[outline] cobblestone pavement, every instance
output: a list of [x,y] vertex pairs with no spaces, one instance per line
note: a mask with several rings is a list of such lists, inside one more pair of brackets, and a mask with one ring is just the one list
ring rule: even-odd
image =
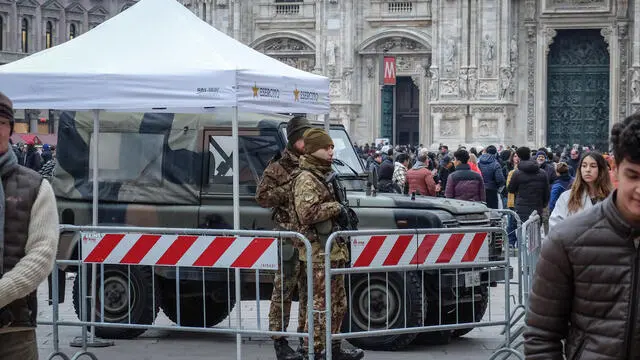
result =
[[[153,330],[149,330],[137,339],[131,340],[116,340],[113,347],[89,349],[100,359],[138,360],[145,359],[236,359],[236,335],[210,334]],[[448,345],[429,346],[425,345],[412,345],[408,348],[398,352],[367,351],[365,359],[379,360],[394,359],[412,360],[416,359],[487,360],[505,337],[501,333],[502,327],[484,327],[475,329],[466,336],[454,340]],[[242,337],[242,359],[253,360],[275,360],[272,342],[267,336]],[[268,326],[267,317],[269,302],[242,301],[243,326],[247,328],[257,328],[257,307],[260,307],[260,321],[262,328]],[[491,288],[490,308],[482,321],[498,321],[504,318],[505,307],[504,286],[499,284],[497,288]],[[53,348],[52,326],[40,326],[37,331],[41,359],[47,359]],[[70,357],[79,350],[69,346],[70,342],[81,333],[80,328],[64,327],[60,329],[60,349]],[[66,301],[61,306],[60,320],[76,320],[71,299],[72,280],[68,279]],[[52,308],[47,304],[47,285],[43,284],[39,289],[39,319],[51,319]],[[155,323],[162,325],[170,325],[173,323],[161,312]],[[228,319],[223,322],[223,326],[234,325],[235,309]],[[292,314],[297,314],[297,303],[293,303]],[[511,294],[517,294],[516,284],[511,287]],[[295,329],[295,315],[289,328]]]

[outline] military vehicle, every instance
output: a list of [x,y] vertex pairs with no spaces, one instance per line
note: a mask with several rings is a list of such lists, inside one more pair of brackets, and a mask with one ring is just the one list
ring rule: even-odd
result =
[[[101,118],[99,148],[99,224],[155,227],[232,229],[232,149],[231,111],[216,111],[204,114],[132,113],[102,113]],[[347,279],[353,310],[350,318],[345,319],[344,328],[353,331],[387,327],[387,308],[389,327],[412,326],[437,323],[439,308],[445,322],[456,322],[454,310],[458,300],[460,321],[482,318],[488,301],[487,287],[504,278],[503,272],[474,269],[456,274],[452,271],[397,274],[352,275]],[[490,214],[484,204],[418,196],[414,199],[400,194],[370,194],[362,161],[356,153],[343,126],[331,125],[330,132],[335,144],[335,157],[341,161],[334,166],[348,192],[349,203],[359,217],[359,229],[431,228],[490,225]],[[104,267],[104,294],[98,291],[96,304],[104,304],[104,321],[151,324],[160,307],[173,322],[177,320],[175,285],[176,269],[170,267],[108,266]],[[55,178],[52,182],[57,198],[61,224],[91,225],[93,183],[91,158],[93,133],[92,113],[64,112],[60,116]],[[286,141],[286,123],[291,116],[249,114],[240,114],[239,123],[241,228],[272,230],[271,210],[259,207],[254,198],[257,184],[270,159],[284,148]],[[185,326],[213,326],[225,319],[235,304],[233,277],[222,269],[179,268],[181,324]],[[368,349],[398,349],[416,340],[416,333],[353,340],[355,344]],[[58,259],[78,259],[78,233],[61,233]],[[105,338],[134,338],[145,330],[97,327],[96,335]],[[242,300],[255,299],[257,295],[255,271],[242,272]],[[429,341],[446,341],[452,336],[460,336],[472,329],[423,334],[417,339]],[[260,275],[259,298],[270,299],[272,273],[262,271]],[[490,244],[490,257],[493,261],[502,256],[502,239],[496,235]],[[80,316],[79,276],[75,279],[73,295],[74,307]],[[96,319],[101,320],[100,305],[96,305]],[[72,273],[78,270],[70,267],[63,270]]]

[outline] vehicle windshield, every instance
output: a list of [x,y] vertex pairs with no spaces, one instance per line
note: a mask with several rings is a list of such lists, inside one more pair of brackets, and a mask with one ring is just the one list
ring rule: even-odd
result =
[[[351,176],[355,175],[353,171],[354,170],[361,176],[365,171],[362,163],[355,151],[345,130],[341,128],[332,128],[330,131],[330,135],[334,143],[334,158],[339,160],[344,163],[344,165],[334,164],[335,170],[341,175]],[[349,168],[350,166],[353,170]]]

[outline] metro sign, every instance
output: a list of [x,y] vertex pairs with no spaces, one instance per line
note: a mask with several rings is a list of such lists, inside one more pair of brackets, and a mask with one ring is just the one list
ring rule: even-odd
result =
[[396,61],[395,57],[387,56],[383,56],[383,85],[396,85]]

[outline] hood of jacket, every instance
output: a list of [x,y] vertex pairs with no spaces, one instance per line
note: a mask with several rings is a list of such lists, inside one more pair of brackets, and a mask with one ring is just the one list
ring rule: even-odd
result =
[[523,162],[522,160],[518,166],[518,170],[520,170],[527,173],[537,173],[540,169],[539,165],[535,161],[531,160],[524,160]]
[[410,169],[418,170],[423,168],[427,168],[427,165],[424,163],[420,161],[416,161],[416,162],[412,168]]
[[482,154],[478,159],[478,162],[484,164],[490,164],[496,162],[496,155],[494,154],[490,154],[484,153],[486,154]]

